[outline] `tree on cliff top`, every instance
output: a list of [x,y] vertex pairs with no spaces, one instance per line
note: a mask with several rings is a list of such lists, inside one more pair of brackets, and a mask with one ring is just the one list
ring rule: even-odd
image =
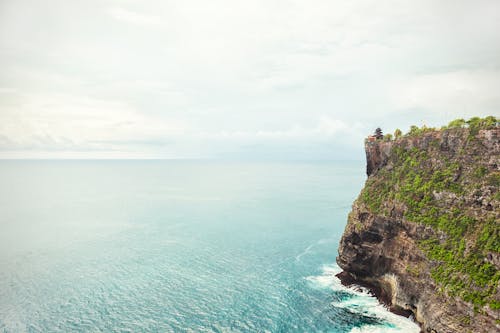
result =
[[374,136],[378,139],[383,139],[383,133],[380,127],[376,128],[376,129],[374,133]]
[[447,127],[450,128],[462,128],[466,125],[466,121],[463,119],[455,119],[449,123]]

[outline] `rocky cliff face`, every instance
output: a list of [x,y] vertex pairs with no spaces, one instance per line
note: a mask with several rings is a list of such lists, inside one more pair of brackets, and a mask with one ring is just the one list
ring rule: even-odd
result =
[[367,169],[368,178],[365,187],[354,204],[339,248],[338,264],[345,271],[339,275],[344,282],[368,285],[396,311],[413,314],[424,332],[500,332],[500,198],[498,190],[500,185],[500,128],[472,132],[468,129],[455,129],[427,132],[386,142],[379,140],[366,143]]

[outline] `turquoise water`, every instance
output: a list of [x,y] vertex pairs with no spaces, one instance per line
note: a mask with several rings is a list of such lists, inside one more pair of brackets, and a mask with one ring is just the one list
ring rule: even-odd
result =
[[0,170],[0,331],[9,332],[419,332],[416,325],[387,311],[366,293],[342,287],[334,275],[340,270],[334,263],[347,214],[364,181],[364,162],[286,163],[256,163],[144,161],[1,161]]

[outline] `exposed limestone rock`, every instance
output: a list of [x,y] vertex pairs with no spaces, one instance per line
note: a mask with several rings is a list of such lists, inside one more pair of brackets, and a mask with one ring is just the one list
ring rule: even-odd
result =
[[[420,243],[431,238],[443,243],[449,239],[449,234],[433,225],[415,222],[406,217],[409,209],[405,203],[393,198],[384,200],[376,211],[363,201],[361,194],[354,204],[348,218],[348,223],[340,243],[337,263],[345,271],[338,275],[346,284],[355,283],[371,287],[380,299],[385,302],[397,313],[412,313],[421,326],[423,332],[500,332],[500,311],[492,309],[488,305],[477,306],[451,293],[444,287],[434,280],[431,274],[441,263],[437,260],[431,260]],[[420,162],[420,167],[429,168],[431,174],[442,169],[450,161],[458,161],[459,166],[450,177],[464,189],[460,194],[446,189],[430,191],[430,199],[434,206],[446,211],[466,207],[467,215],[478,220],[494,217],[498,223],[500,216],[497,186],[486,181],[479,183],[469,175],[483,172],[483,166],[490,177],[500,170],[500,128],[488,130],[481,130],[473,140],[477,141],[472,145],[469,131],[464,129],[433,131],[414,137],[404,137],[395,141],[386,142],[382,141],[366,142],[368,185],[384,179],[379,173],[385,172],[385,177],[390,177],[393,168],[397,167],[398,160],[393,156],[396,148],[406,150],[414,148],[427,151],[428,160]],[[471,227],[464,239],[463,255],[467,256],[476,248],[478,231]],[[500,256],[498,252],[489,250],[484,256],[484,262],[488,262],[500,270]],[[500,298],[500,286],[497,285],[497,293],[491,297]],[[397,181],[391,191],[396,191],[401,182]],[[490,237],[498,237],[497,233]]]

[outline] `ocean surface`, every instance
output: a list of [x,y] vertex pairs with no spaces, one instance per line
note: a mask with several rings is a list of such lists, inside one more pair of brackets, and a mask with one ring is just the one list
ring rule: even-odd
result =
[[390,313],[366,292],[343,287],[335,276],[340,270],[335,263],[338,245],[351,204],[359,192],[365,179],[364,162],[276,163],[177,161],[0,161],[0,332],[406,332],[418,332],[418,327],[410,320]]

